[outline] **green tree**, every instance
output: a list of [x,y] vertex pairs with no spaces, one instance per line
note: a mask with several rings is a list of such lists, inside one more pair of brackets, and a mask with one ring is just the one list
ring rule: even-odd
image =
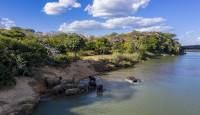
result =
[[99,54],[109,54],[111,49],[111,46],[109,41],[105,38],[98,38],[100,39],[96,39],[95,44],[95,51]]
[[126,41],[124,44],[124,46],[125,52],[130,53],[134,53],[136,51],[136,47],[133,41]]
[[155,51],[159,51],[159,47],[157,46],[159,46],[159,42],[157,37],[155,36],[150,36],[147,40],[146,46],[147,44],[147,50],[154,53],[158,53]]
[[93,40],[86,40],[85,45],[84,51],[85,50],[95,50],[96,46],[95,45],[95,41]]
[[85,46],[85,42],[83,38],[81,36],[77,35],[74,35],[72,36],[67,40],[66,45],[69,50],[69,51],[74,52],[75,57],[77,57],[77,53]]
[[112,52],[116,52],[123,53],[124,51],[124,42],[116,42],[112,44]]

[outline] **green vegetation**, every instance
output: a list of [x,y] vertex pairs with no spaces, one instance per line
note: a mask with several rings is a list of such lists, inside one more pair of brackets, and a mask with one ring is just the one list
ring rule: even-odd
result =
[[106,55],[107,59],[101,59],[112,65],[118,67],[128,67],[134,65],[138,61],[153,57],[162,54],[179,55],[181,49],[181,45],[176,41],[172,39],[176,36],[174,34],[157,32],[138,32],[134,31],[130,33],[124,34],[120,34],[114,33],[106,36],[98,37],[86,37],[82,35],[74,34],[57,33],[51,34],[42,35],[41,33],[37,33],[31,29],[24,29],[16,27],[9,30],[1,29],[0,30],[0,87],[6,86],[10,86],[15,85],[15,80],[13,76],[32,76],[33,74],[32,70],[36,67],[48,64],[52,66],[59,65],[66,65],[75,59],[82,59],[80,58],[91,59],[87,56],[102,56]]

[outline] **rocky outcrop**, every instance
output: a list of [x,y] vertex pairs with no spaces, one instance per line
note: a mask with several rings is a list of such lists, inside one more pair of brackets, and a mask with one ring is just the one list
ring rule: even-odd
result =
[[32,79],[28,78],[17,78],[17,84],[14,88],[10,89],[5,89],[0,91],[0,115],[28,115],[32,112],[34,108],[37,104],[39,101],[39,96],[37,95],[29,84],[31,81],[32,83]]

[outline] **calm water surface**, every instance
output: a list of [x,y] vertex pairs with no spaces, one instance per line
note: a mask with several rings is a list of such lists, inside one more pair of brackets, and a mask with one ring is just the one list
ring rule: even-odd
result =
[[[98,97],[93,93],[86,95],[70,98],[54,99],[56,100],[50,101],[42,102],[35,111],[33,115],[200,115],[200,57],[200,53],[194,52],[196,53],[189,53],[185,56],[173,57],[164,57],[160,59],[151,60],[137,65],[133,68],[111,72],[104,76],[111,79],[108,81],[104,82],[106,86],[106,91],[102,97]],[[124,82],[124,78],[131,75],[133,75],[143,80],[141,84],[134,86],[127,84],[129,83]],[[115,78],[115,80],[112,79]]]

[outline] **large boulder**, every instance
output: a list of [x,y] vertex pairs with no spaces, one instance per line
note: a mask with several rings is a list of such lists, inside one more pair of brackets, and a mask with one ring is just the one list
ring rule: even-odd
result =
[[73,89],[68,89],[65,91],[65,95],[68,96],[77,95],[79,92],[80,91],[79,88],[71,88]]
[[88,92],[88,85],[86,84],[79,84],[78,87],[80,91],[80,93],[83,93]]
[[2,90],[0,92],[0,115],[27,115],[31,114],[34,109],[35,106],[39,103],[39,99],[40,99],[38,95],[34,92],[33,88],[28,84],[34,80],[30,78],[18,78],[16,79],[17,83],[16,86],[10,89]]
[[15,105],[11,111],[6,111],[9,112],[5,115],[31,115],[31,114],[33,111],[35,107],[38,103],[39,102],[39,98],[35,99],[37,98],[33,98],[28,100],[27,100],[23,102],[21,102],[16,105]]
[[63,85],[58,85],[54,87],[53,87],[51,91],[52,94],[56,95],[60,95],[64,93],[65,91],[65,86]]
[[61,84],[62,78],[63,77],[57,77],[51,78],[45,77],[44,80],[45,84],[47,88],[52,88],[56,86],[57,85]]
[[63,79],[61,82],[61,84],[75,84],[75,82],[76,84],[75,79]]

